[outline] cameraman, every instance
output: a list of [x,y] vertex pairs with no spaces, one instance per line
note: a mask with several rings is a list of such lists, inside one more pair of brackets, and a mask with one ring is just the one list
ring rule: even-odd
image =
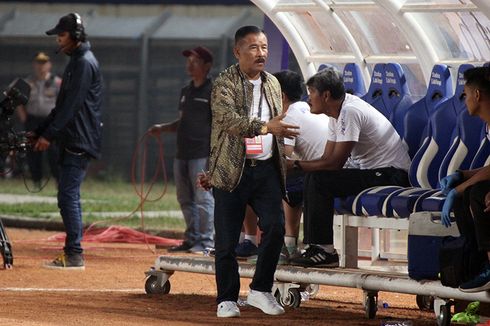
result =
[[[17,111],[26,131],[31,131],[36,129],[49,114],[55,105],[56,98],[59,93],[61,82],[61,78],[51,73],[52,64],[49,56],[43,52],[39,52],[34,56],[33,65],[33,73],[25,79],[31,88],[29,101],[25,106],[21,105]],[[27,152],[27,160],[32,180],[36,188],[40,189],[43,176],[43,160],[45,156],[43,152],[31,152]],[[55,144],[52,144],[47,151],[47,156],[50,170],[53,177],[58,181],[58,154],[59,150]]]
[[57,98],[55,107],[41,125],[30,135],[34,143],[33,147],[35,151],[43,151],[48,149],[52,141],[56,140],[60,148],[60,165],[58,195],[58,204],[65,228],[66,234],[64,253],[44,266],[48,268],[63,269],[84,269],[83,251],[81,244],[83,227],[80,197],[80,188],[90,160],[99,158],[100,152],[102,126],[101,119],[102,81],[98,63],[90,49],[90,44],[86,39],[85,30],[80,16],[74,12],[62,17],[54,28],[46,32],[47,35],[57,35],[58,52],[62,52],[69,56],[70,60],[64,71],[60,92]]

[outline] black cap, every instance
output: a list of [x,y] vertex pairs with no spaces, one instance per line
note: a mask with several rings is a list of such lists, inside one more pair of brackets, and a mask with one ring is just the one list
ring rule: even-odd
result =
[[63,32],[71,32],[76,30],[77,24],[76,18],[74,14],[68,14],[62,17],[61,17],[57,25],[53,28],[47,31],[46,32],[47,35],[57,35]]

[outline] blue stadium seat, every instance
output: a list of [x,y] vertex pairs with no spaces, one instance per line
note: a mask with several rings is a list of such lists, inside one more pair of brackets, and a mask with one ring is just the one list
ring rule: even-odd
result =
[[448,100],[451,95],[452,97],[452,85],[449,68],[446,65],[438,64],[433,67],[427,92],[425,96],[411,106],[405,116],[404,125],[404,133],[403,137],[409,148],[409,154],[412,159],[419,148],[421,140],[430,115],[436,110],[438,106]]
[[398,63],[389,63],[385,65],[384,79],[382,87],[383,90],[382,95],[384,104],[390,113],[389,114],[389,119],[401,137],[404,135],[403,125],[404,127],[404,118],[409,108],[413,103],[403,69]]
[[485,125],[482,120],[475,116],[470,116],[466,109],[458,116],[456,129],[452,141],[452,145],[442,163],[439,170],[439,180],[459,169],[466,169],[470,168],[471,163],[478,150],[481,142],[485,135],[482,135],[482,129],[485,130]]
[[373,69],[370,85],[367,93],[363,96],[361,98],[365,101],[370,104],[377,109],[382,113],[389,119],[389,113],[384,104],[382,95],[383,91],[384,68],[385,64],[376,64]]
[[[488,141],[486,138],[486,125],[477,117],[470,117],[466,110],[461,112],[458,121],[461,125],[457,127],[458,133],[456,137],[456,141],[453,145],[456,149],[449,152],[447,156],[453,155],[444,160],[451,162],[444,165],[447,166],[446,175],[452,173],[458,169],[464,169],[477,168],[483,166],[488,159],[489,149],[487,145]],[[420,206],[414,209],[421,211],[441,211],[445,199],[445,195],[438,191],[417,204]],[[474,167],[471,166],[474,161]],[[480,149],[481,153],[477,154]],[[486,153],[487,158],[484,157]]]
[[[428,182],[425,182],[430,171],[434,180],[434,187],[438,184],[438,164],[443,158],[449,146],[449,139],[453,129],[457,114],[455,112],[447,117],[438,111],[442,111],[450,113],[454,111],[450,105],[446,105],[450,101],[440,101],[436,105],[428,107],[423,99],[418,102],[409,108],[406,114],[407,118],[413,109],[422,114],[426,113],[429,123],[427,129],[427,138],[413,159],[409,173],[410,180],[413,187],[419,187],[432,188]],[[394,188],[390,190],[378,191],[378,187],[363,195],[360,200],[364,211],[371,215],[381,215],[391,213],[394,209],[391,202],[395,197],[402,196],[414,201],[413,192],[407,192],[401,187]],[[443,70],[438,72],[439,67],[435,66],[432,73],[431,83],[435,86],[430,87],[426,95],[432,97],[436,91],[446,96],[445,92],[450,90],[446,87],[437,88],[436,86],[443,84],[436,78],[439,74],[447,72],[448,76],[444,78],[444,82],[451,83],[448,69]],[[415,126],[408,124],[408,128],[425,128],[425,125]],[[444,125],[452,123],[453,127],[445,130]],[[432,162],[434,158],[438,159],[438,162]],[[417,120],[418,123],[422,124],[422,120]],[[435,102],[429,101],[430,105]],[[438,148],[440,153],[437,156]],[[391,199],[387,202],[388,196]],[[405,130],[406,135],[409,130]],[[449,133],[446,138],[447,130]]]
[[487,133],[486,124],[482,129],[481,135],[480,138],[481,140],[480,145],[471,163],[470,168],[470,169],[474,169],[489,165],[490,163],[490,143],[487,137]]
[[343,72],[343,79],[345,90],[347,93],[361,97],[366,94],[365,86],[360,67],[355,63],[349,63],[345,65]]

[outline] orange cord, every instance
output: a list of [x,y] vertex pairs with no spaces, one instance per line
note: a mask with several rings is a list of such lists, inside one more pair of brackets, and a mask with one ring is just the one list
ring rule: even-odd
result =
[[[136,211],[140,210],[141,222],[141,227],[144,234],[145,242],[147,246],[154,254],[156,253],[150,246],[147,240],[147,236],[144,232],[145,228],[144,219],[144,205],[146,201],[153,202],[161,200],[166,193],[168,184],[166,168],[165,169],[164,148],[163,143],[159,136],[155,136],[148,132],[146,132],[139,140],[132,155],[131,172],[131,181],[135,192],[138,196],[140,200],[139,205],[127,215],[123,217],[114,219],[113,221],[118,221],[130,218]],[[158,144],[159,153],[158,164],[149,185],[148,189],[145,192],[146,165],[147,151],[149,140],[148,142],[149,137],[154,137]],[[151,199],[148,198],[160,174],[161,174],[163,178],[164,188],[161,194],[155,198]],[[140,165],[141,169],[140,174],[141,181],[139,189],[137,187],[136,167],[140,156],[141,144],[144,144],[142,155],[141,154],[142,161]],[[96,225],[105,222],[101,220],[92,223],[84,232],[84,236]]]

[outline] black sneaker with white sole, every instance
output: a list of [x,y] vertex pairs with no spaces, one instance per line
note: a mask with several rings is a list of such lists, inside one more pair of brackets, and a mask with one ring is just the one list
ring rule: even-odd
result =
[[290,259],[290,264],[305,267],[321,267],[334,268],[339,266],[339,257],[336,251],[332,253],[327,253],[323,248],[314,245],[310,245],[299,257],[295,257]]

